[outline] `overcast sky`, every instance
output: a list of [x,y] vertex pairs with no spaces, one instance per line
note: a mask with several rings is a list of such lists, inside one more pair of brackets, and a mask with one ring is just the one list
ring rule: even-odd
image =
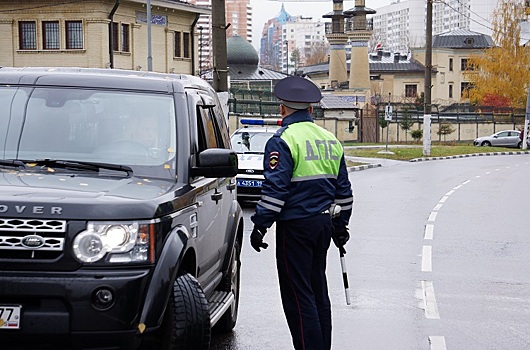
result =
[[[260,39],[264,24],[270,19],[274,18],[281,11],[282,2],[270,0],[251,0],[251,4],[253,12],[252,26],[253,36],[252,40],[255,48],[259,50]],[[294,16],[302,15],[305,17],[311,17],[315,20],[321,19],[323,21],[325,20],[321,16],[333,10],[333,4],[332,0],[311,1],[301,0],[296,1],[283,1],[286,12]],[[374,9],[390,4],[393,0],[365,0],[365,6]],[[356,6],[354,0],[344,1],[344,11]]]

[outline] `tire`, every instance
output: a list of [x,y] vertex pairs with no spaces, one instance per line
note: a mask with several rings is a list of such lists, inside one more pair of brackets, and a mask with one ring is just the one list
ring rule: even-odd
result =
[[231,258],[230,266],[227,274],[223,279],[220,285],[220,289],[224,291],[231,291],[234,295],[234,300],[231,306],[226,311],[224,315],[220,319],[215,326],[215,331],[225,333],[232,331],[235,326],[237,321],[239,301],[240,285],[240,270],[241,264],[240,255],[241,251],[240,242],[236,240]]
[[522,149],[522,143],[523,145],[522,141],[520,141],[517,146],[517,148]]
[[174,283],[164,317],[162,328],[162,350],[181,350],[188,349],[207,350],[210,344],[211,336],[210,320],[209,313],[208,302],[198,282],[192,275],[187,273],[178,277]]
[[482,146],[491,146],[491,143],[488,141],[483,141],[481,145]]

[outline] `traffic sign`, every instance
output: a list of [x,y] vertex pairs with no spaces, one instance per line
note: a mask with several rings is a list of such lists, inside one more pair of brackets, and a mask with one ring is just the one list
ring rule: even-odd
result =
[[385,120],[390,121],[392,120],[392,107],[391,105],[387,105],[385,108]]

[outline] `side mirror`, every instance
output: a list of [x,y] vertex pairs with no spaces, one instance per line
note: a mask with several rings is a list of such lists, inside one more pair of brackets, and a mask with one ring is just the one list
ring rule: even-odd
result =
[[238,160],[237,155],[233,150],[229,149],[212,148],[202,151],[198,156],[198,164],[191,169],[191,176],[202,176],[210,178],[233,177],[238,173]]

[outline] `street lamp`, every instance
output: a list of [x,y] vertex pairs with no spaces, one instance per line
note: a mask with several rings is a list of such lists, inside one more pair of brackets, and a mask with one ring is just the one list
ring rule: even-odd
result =
[[153,70],[152,66],[152,62],[151,31],[151,0],[147,0],[147,36],[148,36],[147,40],[148,48],[147,64],[147,68],[148,72]]

